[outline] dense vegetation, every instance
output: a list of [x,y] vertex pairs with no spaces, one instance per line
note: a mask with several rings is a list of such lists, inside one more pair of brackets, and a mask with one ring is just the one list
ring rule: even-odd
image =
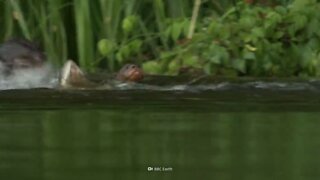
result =
[[[200,73],[234,76],[244,75],[253,76],[320,76],[320,32],[319,28],[320,22],[320,3],[316,0],[270,0],[231,0],[227,1],[219,0],[211,0],[202,1],[196,22],[190,21],[195,5],[194,0],[100,0],[94,1],[72,0],[50,0],[46,1],[30,0],[26,1],[12,0],[3,0],[0,5],[1,40],[13,37],[23,37],[40,42],[53,63],[62,64],[66,59],[71,58],[77,60],[82,67],[90,71],[94,71],[98,68],[112,71],[118,69],[123,63],[132,62],[142,65],[143,69],[149,73],[174,75],[185,72]],[[190,39],[190,29],[191,25],[195,25],[195,31]]]

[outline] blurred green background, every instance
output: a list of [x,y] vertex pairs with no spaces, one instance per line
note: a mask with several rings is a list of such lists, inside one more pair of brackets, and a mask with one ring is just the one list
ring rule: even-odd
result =
[[[153,74],[176,75],[187,73],[194,73],[230,76],[302,76],[320,76],[320,60],[319,47],[320,3],[316,0],[173,0],[96,0],[92,1],[74,0],[48,0],[44,1],[30,0],[1,0],[0,5],[0,21],[1,25],[0,34],[1,42],[14,37],[23,37],[34,41],[42,45],[51,62],[59,66],[68,59],[76,60],[81,67],[91,72],[100,70],[113,72],[126,63],[135,63],[141,65],[146,73]],[[188,37],[189,32],[194,32],[192,36]],[[197,16],[196,21],[190,19]],[[194,24],[196,29],[191,29]],[[198,11],[192,12],[198,7]]]

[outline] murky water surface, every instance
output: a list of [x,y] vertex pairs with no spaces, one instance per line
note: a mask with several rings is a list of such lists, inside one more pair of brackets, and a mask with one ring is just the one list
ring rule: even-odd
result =
[[147,85],[122,86],[117,90],[68,90],[50,89],[6,90],[0,92],[0,180],[38,179],[43,180],[75,180],[128,179],[193,179],[245,180],[276,179],[288,180],[301,179],[320,179],[320,90],[317,81],[284,82],[280,81],[253,81],[238,83],[224,81],[204,84]]

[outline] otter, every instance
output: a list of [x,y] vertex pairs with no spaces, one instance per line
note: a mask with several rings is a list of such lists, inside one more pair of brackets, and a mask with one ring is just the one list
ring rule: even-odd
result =
[[117,75],[116,78],[116,80],[126,82],[137,82],[143,79],[143,72],[137,65],[133,64],[125,64],[120,70]]
[[41,68],[44,64],[46,61],[46,56],[40,48],[34,43],[28,40],[24,39],[12,39],[7,41],[0,45],[0,59],[2,74],[7,75],[11,75],[14,70],[25,69],[40,67]]
[[[68,60],[64,65],[60,74],[60,83],[59,83],[61,88],[92,88],[101,86],[101,84],[93,82],[89,80],[88,79],[85,74],[74,61],[70,60]],[[117,74],[115,80],[119,82],[124,82],[129,83],[141,81],[143,78],[143,72],[137,65],[131,64],[125,64],[120,70]],[[112,82],[109,81],[107,85],[110,85],[109,88],[112,88]]]

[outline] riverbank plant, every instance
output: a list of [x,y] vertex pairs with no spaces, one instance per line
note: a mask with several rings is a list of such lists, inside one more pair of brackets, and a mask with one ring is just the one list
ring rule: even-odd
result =
[[276,0],[272,1],[256,0],[240,0],[218,1],[202,0],[195,27],[195,31],[191,39],[187,38],[190,27],[190,21],[195,0],[177,0],[173,1],[157,0],[102,0],[94,1],[70,0],[40,1],[34,0],[24,1],[6,0],[0,2],[0,23],[5,27],[0,29],[2,41],[14,37],[23,37],[34,40],[43,46],[51,62],[60,65],[68,59],[75,59],[86,71],[95,71],[99,69],[111,71],[115,71],[125,63],[133,63],[140,64],[147,73],[156,74],[176,75],[185,72],[198,72],[207,74],[235,76],[320,76],[319,32],[317,28],[319,24],[319,3],[315,0]]
[[242,2],[237,3],[237,5],[229,10],[219,17],[209,16],[202,19],[198,26],[198,30],[193,39],[181,44],[181,39],[177,41],[172,36],[175,33],[171,33],[171,39],[176,44],[171,51],[164,51],[156,60],[147,62],[143,65],[147,71],[161,73],[171,74],[175,75],[184,67],[189,67],[199,69],[205,73],[210,74],[233,76],[320,76],[320,40],[320,32],[318,28],[320,22],[320,18],[319,14],[320,6],[318,2],[314,0],[307,1],[301,0],[295,0],[294,2],[284,6],[252,6]]

